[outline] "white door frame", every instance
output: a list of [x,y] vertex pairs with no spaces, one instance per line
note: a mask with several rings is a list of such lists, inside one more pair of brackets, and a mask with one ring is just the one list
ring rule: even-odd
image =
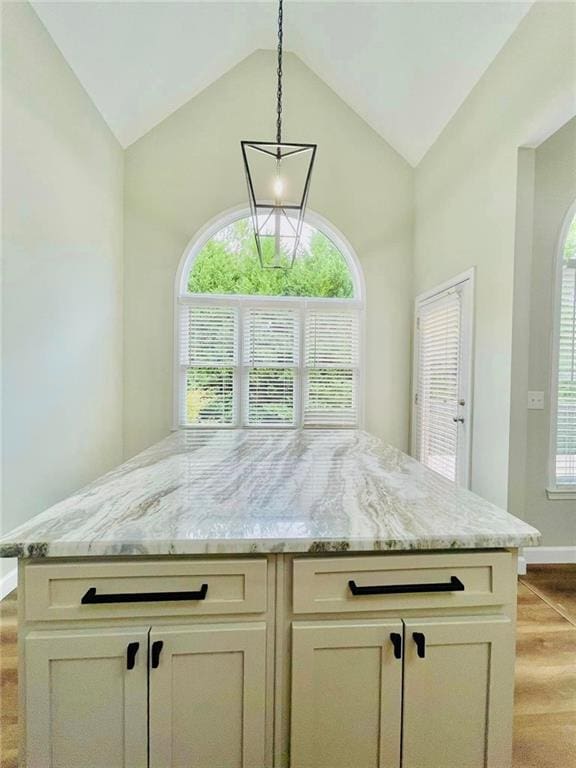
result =
[[465,403],[463,415],[465,419],[463,427],[464,439],[458,442],[464,452],[459,459],[458,483],[465,488],[470,488],[472,451],[473,405],[474,316],[475,296],[475,266],[435,287],[418,295],[415,301],[413,329],[412,399],[411,418],[411,455],[416,456],[416,420],[419,347],[418,320],[419,310],[422,305],[451,290],[460,289],[462,298],[461,329],[461,337],[462,341],[460,362],[463,375],[461,378],[460,389],[461,396]]

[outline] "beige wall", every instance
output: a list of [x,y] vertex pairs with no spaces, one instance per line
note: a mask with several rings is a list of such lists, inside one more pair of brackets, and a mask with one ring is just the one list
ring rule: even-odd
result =
[[[129,148],[126,153],[125,182],[125,442],[127,456],[165,436],[172,424],[173,291],[176,268],[189,240],[205,223],[220,213],[247,201],[239,140],[273,137],[274,127],[275,54],[263,51],[253,54]],[[317,141],[320,147],[311,190],[310,207],[335,224],[353,246],[361,262],[367,286],[367,427],[398,447],[407,448],[409,399],[413,169],[399,156],[298,59],[289,54],[285,62],[285,135],[286,139]]]
[[507,507],[512,341],[512,322],[518,158],[518,148],[537,140],[543,130],[568,112],[576,112],[576,96],[574,90],[576,4],[547,3],[534,6],[484,75],[416,170],[415,293],[427,290],[470,267],[476,265],[476,310],[472,489],[501,506]]
[[120,148],[28,3],[3,4],[2,140],[3,252],[3,423],[2,427],[3,469],[2,524],[7,531],[118,463],[122,455],[122,311],[122,188],[123,156]]
[[553,331],[555,268],[561,230],[568,211],[576,200],[576,117],[535,150],[533,238],[530,299],[528,376],[526,390],[544,390],[546,406],[543,411],[527,411],[527,444],[525,474],[525,518],[543,532],[543,545],[576,545],[576,500],[548,501],[544,490],[549,483],[548,466],[550,423],[550,362]]

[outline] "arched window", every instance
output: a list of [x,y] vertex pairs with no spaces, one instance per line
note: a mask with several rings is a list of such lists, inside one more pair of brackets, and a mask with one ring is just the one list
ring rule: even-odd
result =
[[555,385],[552,399],[553,405],[552,412],[557,418],[552,418],[553,440],[552,438],[553,460],[552,472],[556,487],[566,486],[576,488],[576,203],[570,211],[561,237],[558,265],[555,338]]
[[177,279],[177,390],[176,407],[179,427],[289,427],[312,426],[357,427],[361,420],[361,366],[363,298],[362,276],[354,255],[345,240],[318,217],[304,225],[301,250],[292,269],[261,269],[247,212],[223,216],[195,238],[184,255]]

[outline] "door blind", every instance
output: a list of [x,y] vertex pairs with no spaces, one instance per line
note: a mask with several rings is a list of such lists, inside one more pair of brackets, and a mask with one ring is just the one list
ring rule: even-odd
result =
[[251,308],[246,311],[244,320],[243,359],[246,370],[244,381],[245,402],[244,417],[246,425],[295,425],[295,398],[296,372],[299,362],[299,342],[300,336],[298,312],[292,309]]
[[576,484],[576,256],[565,256],[562,270],[558,364],[557,413],[556,424],[556,482],[559,486]]
[[457,475],[458,423],[454,419],[458,410],[460,359],[461,304],[459,292],[455,290],[422,306],[417,319],[418,345],[416,404],[416,446],[417,458],[423,463],[454,482]]
[[237,308],[205,305],[186,305],[180,307],[180,366],[184,389],[181,405],[181,421],[188,425],[198,424],[231,425],[235,420],[234,382],[237,363],[236,344],[238,320]]
[[305,334],[305,377],[304,424],[320,426],[330,425],[341,426],[352,426],[358,424],[358,377],[359,355],[359,317],[357,313],[316,310],[309,310],[306,315]]

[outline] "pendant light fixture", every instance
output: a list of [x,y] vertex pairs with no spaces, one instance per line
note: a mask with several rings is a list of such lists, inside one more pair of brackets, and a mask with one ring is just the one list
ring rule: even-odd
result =
[[289,143],[282,141],[282,110],[283,0],[279,0],[278,17],[278,40],[276,141],[241,141],[241,145],[247,183],[257,251],[262,268],[285,269],[292,267],[299,248],[317,144]]

